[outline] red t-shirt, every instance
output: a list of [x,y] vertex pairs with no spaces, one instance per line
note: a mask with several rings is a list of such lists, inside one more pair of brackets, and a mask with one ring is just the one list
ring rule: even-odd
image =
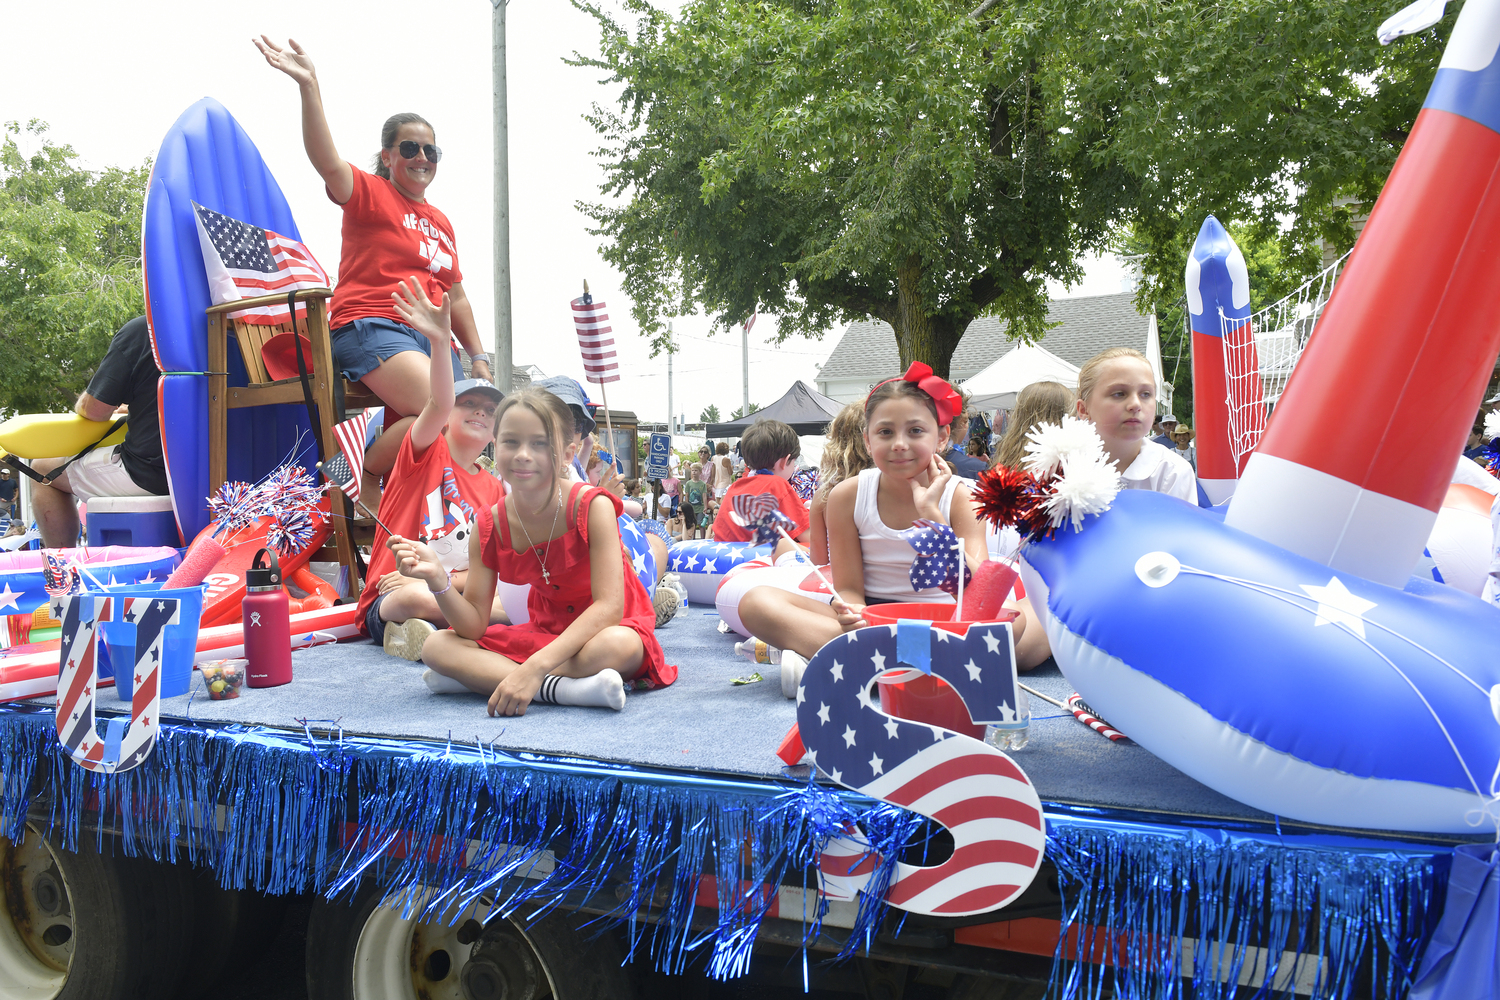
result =
[[353,193],[343,207],[342,242],[337,284],[330,313],[330,328],[335,330],[360,318],[383,317],[399,322],[391,296],[398,283],[413,275],[424,280],[431,301],[440,303],[442,295],[461,279],[452,226],[444,214],[429,203],[410,200],[388,179],[379,178],[352,165]]
[[779,510],[797,524],[795,530],[788,531],[795,539],[809,529],[809,514],[804,502],[791,487],[786,479],[774,474],[758,474],[743,478],[730,485],[721,502],[713,527],[713,536],[716,541],[754,541],[754,532],[735,523],[732,517],[734,496],[744,494],[769,494],[775,497]]
[[[483,469],[474,473],[455,466],[445,437],[440,434],[419,458],[414,455],[409,430],[402,442],[395,465],[385,480],[385,489],[379,507],[379,520],[404,536],[420,539],[433,548],[444,566],[451,571],[468,568],[469,540],[478,516],[488,516],[488,511],[504,496],[501,481]],[[367,582],[359,600],[357,621],[363,632],[366,612],[377,596],[379,579],[396,568],[394,558],[386,544],[388,533],[377,524]]]

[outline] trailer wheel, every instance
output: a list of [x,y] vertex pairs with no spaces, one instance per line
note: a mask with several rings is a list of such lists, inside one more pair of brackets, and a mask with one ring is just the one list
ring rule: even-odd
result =
[[65,1000],[172,994],[181,973],[182,933],[190,919],[191,903],[184,874],[173,866],[97,854],[88,848],[78,853],[64,851],[29,825],[19,844],[0,837],[0,1000],[19,997]]
[[633,996],[616,944],[607,935],[594,938],[577,928],[584,918],[557,912],[526,927],[499,916],[482,925],[478,908],[451,920],[403,918],[399,904],[387,906],[383,890],[367,880],[348,902],[315,901],[309,920],[307,939],[308,1000],[628,1000]]

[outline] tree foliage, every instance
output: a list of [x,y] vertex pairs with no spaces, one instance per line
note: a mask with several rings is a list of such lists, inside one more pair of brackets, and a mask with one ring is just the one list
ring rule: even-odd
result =
[[1311,0],[1295,5],[1259,0],[988,0],[971,11],[974,0],[693,0],[675,17],[640,0],[623,0],[632,27],[586,0],[574,0],[602,26],[601,56],[574,61],[606,70],[623,88],[618,109],[596,108],[591,120],[605,140],[606,202],[586,206],[656,351],[666,347],[663,319],[702,308],[727,331],[759,307],[778,316],[778,337],[820,334],[838,322],[873,314],[894,327],[903,365],[922,358],[942,374],[970,320],[986,312],[1007,318],[1013,336],[1033,339],[1045,332],[1046,281],[1076,282],[1079,256],[1130,240],[1142,277],[1140,303],[1152,309],[1181,295],[1181,264],[1205,213],[1254,227],[1289,261],[1322,238],[1346,248],[1353,236],[1340,196],[1371,204],[1410,128],[1452,22],[1381,49],[1372,32],[1388,10],[1368,0]]
[[721,418],[719,409],[716,404],[711,404],[702,410],[698,419],[702,423],[715,423],[720,422]]
[[736,408],[730,415],[730,420],[737,420],[749,415],[753,414],[761,408],[759,404],[752,402],[748,404],[748,409],[744,406]]
[[[69,411],[107,350],[110,337],[128,320],[144,312],[140,226],[150,165],[92,171],[81,168],[71,147],[52,142],[45,124],[33,120],[23,128],[18,122],[7,122],[0,150],[0,407],[23,412]],[[22,133],[38,151],[25,156],[18,141]]]

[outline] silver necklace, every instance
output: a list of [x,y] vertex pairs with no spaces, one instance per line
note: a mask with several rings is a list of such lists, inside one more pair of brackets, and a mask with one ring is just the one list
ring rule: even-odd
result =
[[545,583],[550,585],[550,572],[547,566],[547,560],[550,555],[550,547],[553,540],[550,536],[555,532],[556,523],[562,507],[562,491],[559,485],[557,497],[557,506],[549,533],[549,538],[543,555],[539,556],[535,554],[536,543],[533,542],[524,522],[524,517],[517,503],[518,520],[525,536],[532,554],[538,559]]

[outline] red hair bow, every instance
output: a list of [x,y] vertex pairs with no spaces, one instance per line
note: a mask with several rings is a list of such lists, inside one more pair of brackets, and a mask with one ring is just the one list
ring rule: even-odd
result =
[[902,380],[913,383],[931,398],[935,404],[939,426],[948,426],[963,410],[962,396],[945,380],[935,375],[930,367],[925,363],[914,361],[903,375]]

